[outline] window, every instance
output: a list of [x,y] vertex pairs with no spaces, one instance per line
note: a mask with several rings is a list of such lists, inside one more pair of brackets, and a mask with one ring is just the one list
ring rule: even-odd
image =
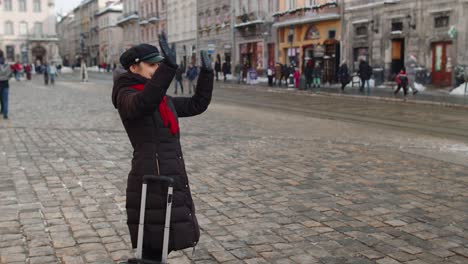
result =
[[33,11],[36,12],[41,12],[41,0],[34,0],[33,3]]
[[357,27],[356,28],[356,36],[367,36],[368,34],[368,30],[366,25],[361,25]]
[[307,0],[306,2],[307,6],[315,6],[316,4],[316,0]]
[[448,27],[449,25],[449,16],[440,16],[435,18],[435,25],[434,23],[435,28],[441,28]]
[[27,35],[28,33],[28,27],[27,22],[20,22],[19,25],[19,34],[23,36]]
[[286,9],[288,10],[296,8],[296,0],[286,0]]
[[403,23],[401,22],[393,22],[391,26],[391,30],[392,32],[395,31],[403,31]]
[[21,0],[17,1],[19,2],[19,10],[20,12],[24,12],[28,11],[25,9],[27,9],[26,4],[26,0]]
[[12,0],[5,0],[4,3],[4,11],[12,11]]
[[276,11],[274,5],[274,1],[268,1],[268,12],[269,12],[271,13]]
[[34,25],[34,34],[37,36],[41,36],[43,33],[43,27],[42,23],[38,22],[37,21]]
[[6,21],[5,24],[5,29],[4,31],[5,35],[14,35],[14,31],[13,24],[11,21]]
[[11,45],[7,45],[6,48],[6,56],[7,60],[12,61],[16,60],[15,59],[15,46]]

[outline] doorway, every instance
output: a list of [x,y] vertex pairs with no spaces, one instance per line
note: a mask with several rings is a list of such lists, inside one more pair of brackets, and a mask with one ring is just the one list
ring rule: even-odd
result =
[[451,86],[452,69],[453,65],[452,56],[452,42],[438,42],[432,44],[432,80],[433,84],[441,86]]
[[393,39],[392,42],[392,54],[391,71],[392,75],[396,75],[403,69],[405,65],[405,61],[404,60],[405,56],[404,52],[405,48],[404,39]]

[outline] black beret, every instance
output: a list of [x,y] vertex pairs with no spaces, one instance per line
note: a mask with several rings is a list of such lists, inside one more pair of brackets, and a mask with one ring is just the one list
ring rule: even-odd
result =
[[134,46],[123,53],[120,58],[120,62],[124,68],[128,70],[131,65],[138,63],[142,61],[153,63],[162,62],[164,59],[159,52],[158,48],[152,45],[148,44],[139,44],[141,45]]

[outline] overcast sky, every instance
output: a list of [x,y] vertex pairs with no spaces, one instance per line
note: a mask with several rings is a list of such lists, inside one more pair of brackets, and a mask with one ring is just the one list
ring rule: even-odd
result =
[[80,0],[55,0],[55,7],[56,13],[62,12],[66,12],[70,11],[77,6],[82,1]]

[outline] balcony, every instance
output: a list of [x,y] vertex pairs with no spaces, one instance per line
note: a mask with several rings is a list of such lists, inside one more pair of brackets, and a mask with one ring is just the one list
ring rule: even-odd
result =
[[252,12],[250,13],[245,13],[236,17],[236,24],[233,26],[238,29],[252,28],[258,25],[264,24],[266,22],[265,21],[258,12]]
[[133,21],[137,21],[139,18],[138,12],[137,11],[133,12],[127,13],[123,15],[118,18],[117,25],[121,26],[122,25],[129,22]]
[[159,22],[161,19],[158,15],[157,13],[151,13],[147,15],[146,18],[147,19],[149,23],[154,23],[152,24]]
[[54,42],[59,41],[59,39],[57,35],[53,35],[39,34],[31,34],[27,36],[28,41],[47,42]]

